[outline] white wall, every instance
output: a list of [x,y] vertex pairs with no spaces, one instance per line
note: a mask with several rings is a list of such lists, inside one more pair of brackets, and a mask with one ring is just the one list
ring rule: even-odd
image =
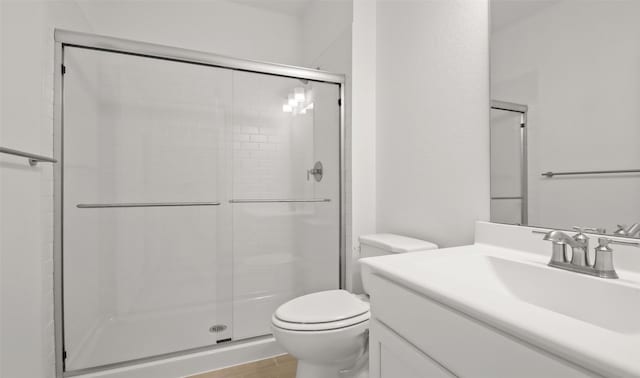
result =
[[640,111],[640,72],[637,65],[640,59],[639,24],[640,2],[634,0],[622,1],[563,1],[541,2],[534,12],[525,3],[499,2],[495,11],[509,11],[497,14],[501,20],[491,34],[492,98],[528,105],[529,169],[529,224],[565,228],[575,225],[606,228],[612,232],[616,224],[640,222],[640,179],[639,175],[560,177],[549,179],[540,176],[544,171],[566,171],[632,169],[640,168]]
[[[335,49],[335,45],[345,38],[343,36],[351,30],[353,7],[351,0],[327,0],[323,1],[311,1],[300,19],[302,24],[301,30],[302,42],[302,65],[315,68],[319,66],[321,57],[330,54],[331,49]],[[342,70],[350,70],[350,66],[347,65],[345,59],[351,59],[348,53],[325,62],[325,64],[331,64],[335,67],[339,62],[343,63]],[[328,68],[320,67],[324,70],[328,70]],[[339,72],[346,73],[346,71],[340,71]]]
[[299,19],[295,16],[252,7],[225,0],[202,1],[196,0],[173,0],[169,1],[77,1],[93,31],[100,34],[211,52],[242,58],[296,65],[302,64],[300,45]]
[[397,1],[379,0],[377,12],[377,226],[377,232],[396,232],[433,241],[443,247],[473,242],[474,221],[489,219],[489,129],[488,4],[486,0],[467,0]]
[[[2,262],[0,274],[0,301],[2,305],[0,348],[0,377],[44,377],[53,375],[53,321],[52,278],[52,164],[42,163],[36,168],[29,167],[25,160],[2,155],[0,161],[0,258]],[[77,28],[86,26],[79,11],[71,3],[62,3],[54,9],[44,2],[4,1],[0,2],[1,15],[0,58],[2,62],[0,112],[0,145],[52,156],[53,78],[53,38],[50,32],[55,19],[64,11],[65,26]]]
[[347,269],[354,274],[347,277],[353,282],[347,282],[347,286],[357,292],[362,290],[359,271],[354,263],[359,256],[359,247],[358,236],[376,233],[376,87],[376,2],[369,0],[355,0],[353,3],[352,96],[351,110],[352,116],[350,132],[351,150],[351,211],[352,217],[351,221],[352,231],[349,237],[352,247],[347,249]]

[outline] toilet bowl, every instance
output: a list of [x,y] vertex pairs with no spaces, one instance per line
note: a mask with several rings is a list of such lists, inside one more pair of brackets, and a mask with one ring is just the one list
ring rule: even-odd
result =
[[302,296],[288,302],[279,308],[272,317],[272,331],[281,346],[298,360],[297,377],[310,378],[323,378],[356,377],[358,372],[351,370],[363,364],[358,364],[359,360],[366,357],[365,353],[368,340],[367,333],[369,325],[369,304],[362,299],[344,290],[330,290]]
[[[272,330],[276,339],[284,349],[298,360],[297,378],[368,378],[368,332],[370,315],[367,295],[356,295],[344,290],[328,290],[305,295],[293,299],[279,307],[272,316]],[[361,249],[361,257],[370,257],[398,253],[424,251],[438,248],[435,244],[420,240],[391,234],[380,234],[360,237]]]

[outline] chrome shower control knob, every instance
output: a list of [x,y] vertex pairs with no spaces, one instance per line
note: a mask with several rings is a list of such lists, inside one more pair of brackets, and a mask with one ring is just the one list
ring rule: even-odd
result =
[[322,180],[323,174],[323,166],[321,162],[317,161],[312,169],[308,170],[307,171],[307,181],[311,180],[310,179],[310,176],[313,175],[316,182],[320,182]]

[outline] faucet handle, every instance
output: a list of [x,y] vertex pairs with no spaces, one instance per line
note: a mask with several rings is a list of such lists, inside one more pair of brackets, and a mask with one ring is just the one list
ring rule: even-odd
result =
[[572,228],[578,232],[577,234],[573,236],[573,239],[578,242],[583,243],[588,247],[589,237],[584,234],[585,231],[589,232],[594,230],[596,229],[583,227],[573,226]]
[[639,223],[635,223],[630,226],[630,227],[626,229],[627,233],[627,236],[632,237],[633,237],[640,232],[640,225]]
[[636,242],[632,242],[622,241],[612,239],[604,237],[599,237],[601,238],[598,238],[599,245],[595,248],[598,249],[602,249],[603,251],[607,250],[608,251],[612,251],[610,247],[609,246],[610,244],[621,245],[631,246],[636,247],[640,247],[640,243]]
[[613,251],[609,245],[611,244],[631,246],[636,247],[640,247],[640,243],[634,242],[619,241],[604,237],[600,237],[598,240],[598,245],[595,249],[595,261],[593,267],[599,277],[606,278],[619,278],[614,268],[613,261]]
[[606,234],[606,229],[602,228],[586,227],[577,226],[573,226],[572,229],[577,231],[580,233],[589,232],[601,234]]
[[622,236],[626,236],[627,234],[627,225],[623,225],[619,224],[617,225],[617,229],[618,230],[614,231],[614,235]]
[[634,237],[639,231],[640,233],[640,225],[639,223],[635,223],[628,227],[626,224],[619,224],[617,225],[617,229],[614,233],[614,235],[618,236],[629,237]]

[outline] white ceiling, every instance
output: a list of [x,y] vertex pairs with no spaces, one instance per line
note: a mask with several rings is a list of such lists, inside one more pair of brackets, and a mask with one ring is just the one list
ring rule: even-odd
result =
[[294,16],[301,16],[309,5],[313,0],[231,0],[231,1],[249,6],[263,9]]

